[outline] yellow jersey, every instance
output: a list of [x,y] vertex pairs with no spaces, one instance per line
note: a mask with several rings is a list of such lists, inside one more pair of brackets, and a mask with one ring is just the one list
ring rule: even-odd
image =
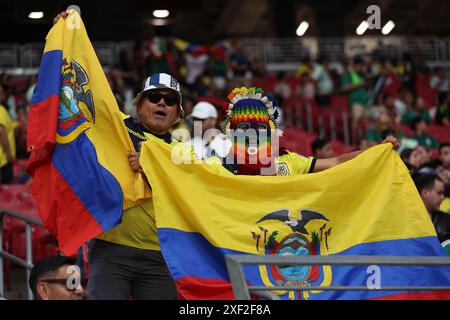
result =
[[[121,224],[97,237],[99,239],[113,243],[130,247],[149,250],[160,250],[154,211],[153,199],[151,198],[145,202],[137,206],[124,210]],[[146,130],[141,124],[136,123],[128,116],[124,121],[135,149],[139,151],[139,143],[147,140],[151,133]],[[172,145],[180,143],[171,137],[170,133],[162,136],[153,135]]]
[[[5,107],[2,105],[0,105],[0,126],[4,127],[6,131],[10,149],[11,152],[13,157],[17,156],[16,155],[16,147],[14,133],[14,123],[11,119],[9,114]],[[0,167],[4,167],[7,163],[7,159],[5,150],[0,146]]]
[[[312,173],[314,169],[315,165],[317,159],[313,157],[305,157],[298,154],[287,151],[286,153],[280,156],[275,159],[275,163],[277,172],[277,176],[286,176],[303,174]],[[220,159],[214,157],[209,159],[208,160],[209,164],[213,166],[216,172],[223,174],[235,174],[238,172],[229,167],[227,169],[221,164]]]

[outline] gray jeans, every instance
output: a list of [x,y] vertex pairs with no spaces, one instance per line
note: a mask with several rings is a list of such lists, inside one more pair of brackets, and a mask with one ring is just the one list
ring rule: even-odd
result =
[[87,292],[89,299],[98,300],[126,300],[131,297],[136,300],[170,300],[177,299],[177,292],[174,280],[172,278],[162,255],[159,251],[146,250],[125,246],[115,244],[97,239],[92,239],[89,244],[89,279]]

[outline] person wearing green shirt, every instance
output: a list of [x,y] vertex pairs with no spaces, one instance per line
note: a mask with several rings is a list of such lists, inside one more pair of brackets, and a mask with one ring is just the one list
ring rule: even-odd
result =
[[365,118],[367,114],[368,103],[369,99],[368,95],[367,84],[364,73],[364,63],[362,59],[358,57],[356,57],[353,62],[353,67],[351,68],[341,77],[342,91],[348,95],[349,101],[349,105],[352,115],[352,124],[354,136],[353,135],[352,139],[355,143],[356,140],[356,127],[359,120]]
[[375,124],[371,126],[367,129],[365,138],[369,146],[373,146],[380,143],[382,141],[388,136],[391,135],[395,136],[399,139],[403,138],[404,135],[402,131],[396,131],[393,119],[386,113],[381,113],[378,117]]
[[426,133],[427,128],[428,126],[424,119],[420,116],[416,116],[413,120],[411,127],[414,132],[414,134],[411,138],[411,139],[416,141],[420,145],[426,146],[432,149],[436,149],[439,148],[439,144],[436,140],[436,139]]
[[402,118],[402,122],[403,124],[411,126],[411,125],[413,121],[416,116],[421,116],[428,125],[431,124],[432,120],[430,115],[427,109],[424,101],[422,98],[418,97],[411,107],[407,107],[409,108],[403,113]]

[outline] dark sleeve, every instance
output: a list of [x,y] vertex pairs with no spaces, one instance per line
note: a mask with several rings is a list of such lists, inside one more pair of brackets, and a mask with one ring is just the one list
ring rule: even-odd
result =
[[313,157],[313,160],[312,160],[310,168],[308,173],[313,173],[316,163],[317,159],[316,157]]
[[124,119],[125,126],[127,127],[127,130],[130,138],[133,144],[135,151],[139,152],[139,143],[146,140],[139,138],[139,135],[143,135],[143,132],[140,132],[139,128],[131,117]]

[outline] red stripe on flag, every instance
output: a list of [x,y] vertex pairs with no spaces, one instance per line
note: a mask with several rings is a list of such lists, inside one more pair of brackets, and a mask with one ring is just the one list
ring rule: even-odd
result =
[[30,175],[33,176],[33,172],[38,163],[50,158],[55,144],[59,105],[59,95],[54,95],[30,107],[28,120],[27,139],[27,150],[31,151],[30,157],[28,161],[27,170]]
[[181,299],[192,300],[234,300],[234,296],[230,282],[220,279],[211,279],[201,278],[190,276],[186,276],[176,281],[177,286],[179,294]]
[[102,233],[103,229],[92,216],[80,200],[76,194],[53,165],[49,159],[47,162],[37,167],[33,178],[32,191],[33,196],[38,206],[40,216],[46,228],[58,238],[60,250],[67,256],[73,256],[84,242]]
[[432,291],[430,292],[409,292],[398,294],[372,299],[373,300],[450,300],[450,291]]

